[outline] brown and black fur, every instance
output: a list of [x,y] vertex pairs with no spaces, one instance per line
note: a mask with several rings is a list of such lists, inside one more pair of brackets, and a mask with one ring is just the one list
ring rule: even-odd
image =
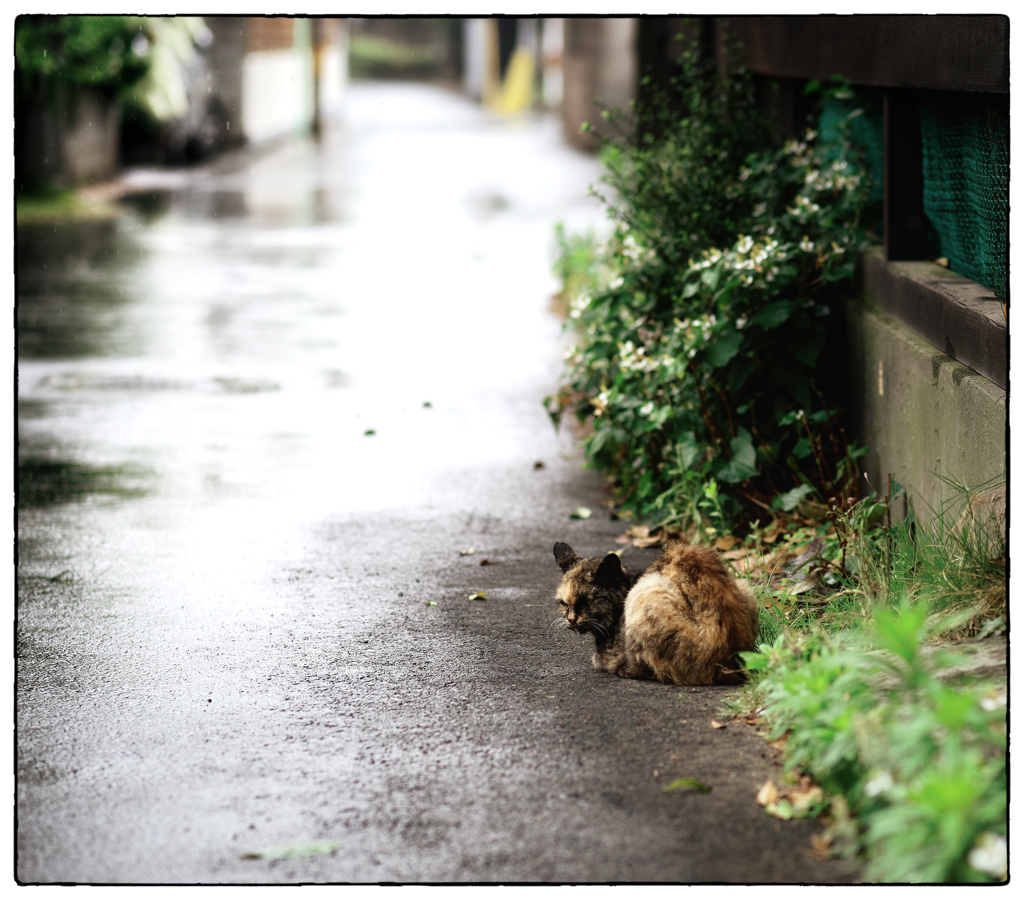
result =
[[714,550],[680,542],[674,543],[644,572],[622,566],[617,554],[610,554],[603,559],[582,559],[567,544],[555,543],[554,556],[564,576],[556,595],[569,629],[595,635],[594,668],[630,678],[644,678],[678,684],[736,683],[739,679],[737,652],[754,649],[758,631],[758,606],[749,587],[734,580]]

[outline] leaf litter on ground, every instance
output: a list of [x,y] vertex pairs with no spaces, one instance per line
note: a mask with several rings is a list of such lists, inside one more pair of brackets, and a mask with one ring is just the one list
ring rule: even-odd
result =
[[[813,571],[825,542],[834,536],[834,526],[793,513],[778,512],[769,524],[757,530],[744,541],[732,534],[720,535],[710,543],[740,575],[763,583],[769,590],[787,595],[796,595],[823,590],[822,572]],[[662,546],[673,540],[692,542],[693,533],[666,526],[633,525],[615,539],[616,543],[642,548]]]
[[778,787],[772,779],[768,779],[757,793],[756,801],[771,815],[777,818],[786,819],[804,816],[818,812],[825,799],[823,789],[814,782],[810,775],[802,774],[795,785]]

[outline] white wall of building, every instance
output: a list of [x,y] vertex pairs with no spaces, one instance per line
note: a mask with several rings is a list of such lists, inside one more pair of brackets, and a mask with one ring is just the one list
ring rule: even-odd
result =
[[312,113],[312,57],[307,48],[291,49],[258,51],[246,54],[243,64],[243,120],[246,136],[250,142],[256,143],[285,134],[303,130],[310,124]]

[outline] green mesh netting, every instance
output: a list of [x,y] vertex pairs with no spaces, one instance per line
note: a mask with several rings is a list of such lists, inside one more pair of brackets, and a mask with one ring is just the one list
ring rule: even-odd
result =
[[831,96],[824,99],[819,124],[819,132],[824,140],[834,140],[838,137],[841,124],[855,110],[858,114],[849,119],[847,138],[862,153],[865,166],[871,178],[871,186],[868,202],[882,201],[884,185],[884,135],[881,105],[877,101],[867,98],[842,98]]
[[923,154],[924,210],[937,234],[942,256],[948,257],[950,269],[992,289],[999,300],[1005,301],[1007,294],[1008,260],[1009,156],[1009,112],[1004,100],[983,95],[970,95],[949,100],[948,95],[940,99],[921,99],[920,111]]

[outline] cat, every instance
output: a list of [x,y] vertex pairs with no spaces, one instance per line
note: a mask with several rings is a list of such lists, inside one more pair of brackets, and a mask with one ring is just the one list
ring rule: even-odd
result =
[[759,606],[749,586],[733,579],[715,550],[681,542],[672,543],[644,572],[621,564],[619,557],[612,552],[602,559],[580,557],[564,542],[554,544],[554,557],[564,576],[555,594],[569,630],[595,636],[594,668],[628,678],[639,678],[684,685],[737,684],[743,679],[736,652],[753,649],[758,635]]

